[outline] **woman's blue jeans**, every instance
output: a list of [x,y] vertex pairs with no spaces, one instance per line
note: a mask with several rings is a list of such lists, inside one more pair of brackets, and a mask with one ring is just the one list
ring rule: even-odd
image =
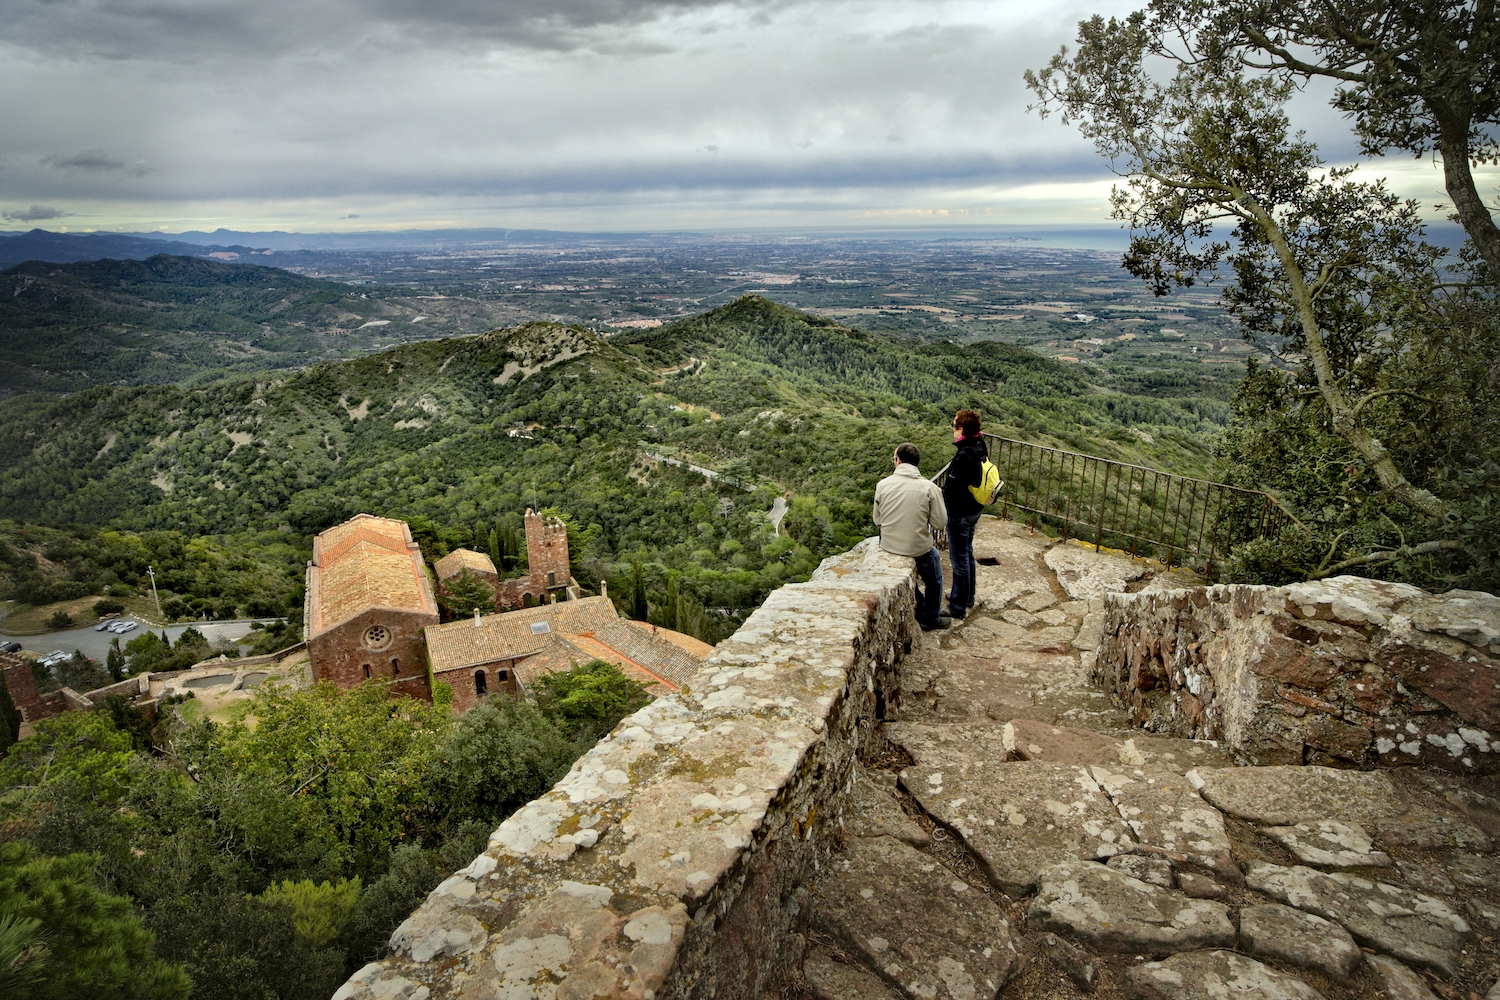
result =
[[974,535],[981,513],[966,516],[950,517],[947,523],[947,532],[951,567],[953,579],[948,598],[948,614],[954,618],[964,618],[975,599],[976,573],[973,551]]

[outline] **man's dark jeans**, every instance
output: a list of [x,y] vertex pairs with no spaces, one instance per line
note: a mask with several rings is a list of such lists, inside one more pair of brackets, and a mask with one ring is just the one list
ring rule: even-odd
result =
[[917,595],[916,606],[916,618],[922,627],[930,629],[938,625],[940,616],[943,588],[943,577],[940,557],[937,549],[934,547],[925,554],[915,558],[916,569],[922,584],[922,592]]
[[974,603],[976,579],[976,572],[973,551],[974,535],[981,513],[966,516],[950,517],[947,523],[947,532],[951,566],[953,578],[948,600],[948,614],[954,618],[963,618]]

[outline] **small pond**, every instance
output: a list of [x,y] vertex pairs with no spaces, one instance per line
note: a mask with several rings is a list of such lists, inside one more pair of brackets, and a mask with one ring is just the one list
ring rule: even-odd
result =
[[244,675],[241,687],[244,689],[249,689],[257,687],[269,676],[267,672],[252,672]]
[[228,684],[234,680],[234,674],[218,674],[193,678],[182,682],[182,686],[193,689],[209,688]]

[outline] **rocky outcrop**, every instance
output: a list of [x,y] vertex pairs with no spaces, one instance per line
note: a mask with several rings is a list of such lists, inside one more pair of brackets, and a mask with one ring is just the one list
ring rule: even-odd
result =
[[1427,764],[1475,774],[1500,770],[1500,597],[1459,590],[1436,596],[1406,585],[1347,576],[1277,588],[1229,585],[1152,593],[1107,595],[1102,639],[1092,678],[1126,704],[1135,723],[1155,732],[1226,742],[1242,761],[1255,764],[1337,763],[1341,766]]

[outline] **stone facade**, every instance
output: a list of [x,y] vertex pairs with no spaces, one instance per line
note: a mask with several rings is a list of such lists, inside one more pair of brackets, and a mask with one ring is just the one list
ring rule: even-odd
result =
[[1257,764],[1336,763],[1340,766],[1425,764],[1462,772],[1500,772],[1500,597],[1461,590],[1435,596],[1410,586],[1348,576],[1276,588],[1228,584],[1151,594],[1109,594],[1094,679],[1129,705],[1133,722],[1155,732],[1225,741],[1246,762]]
[[425,655],[424,628],[437,622],[437,613],[423,614],[380,607],[369,609],[308,639],[307,646],[312,660],[315,682],[331,682],[343,690],[352,689],[370,678],[390,682],[397,693],[431,702],[431,691]]
[[423,628],[439,621],[438,609],[421,554],[405,522],[363,514],[319,534],[314,542],[313,559],[308,563],[305,619],[306,639],[315,682],[327,681],[348,690],[371,678],[391,682],[395,692],[431,701]]
[[38,692],[29,659],[16,654],[0,653],[0,665],[3,669],[4,680],[13,702],[19,711],[23,722],[30,723],[60,714],[69,708],[65,697],[60,690],[43,695]]
[[824,867],[853,796],[856,761],[872,748],[874,726],[901,699],[896,667],[915,637],[912,560],[887,556],[870,540],[824,563],[809,581],[776,590],[733,637],[720,644],[690,684],[629,717],[577,763],[556,787],[506,820],[474,863],[441,884],[392,937],[390,957],[359,970],[334,999],[429,1000],[544,995],[662,1000],[691,997],[757,1000],[801,959],[796,934],[810,905],[807,882]]

